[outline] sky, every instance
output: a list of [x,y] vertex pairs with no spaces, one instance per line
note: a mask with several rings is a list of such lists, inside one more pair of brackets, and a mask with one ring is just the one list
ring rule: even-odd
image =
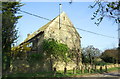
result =
[[[76,2],[94,2],[96,0],[16,0],[16,1],[29,2],[67,2],[71,1]],[[109,2],[114,2],[119,0],[104,0],[106,2],[106,1]],[[100,0],[102,1],[104,1],[102,0]]]
[[[118,24],[114,23],[114,21],[109,18],[104,18],[100,25],[98,26],[97,26],[93,23],[96,21],[91,20],[91,18],[95,9],[91,9],[87,7],[90,7],[88,6],[93,4],[93,2],[74,2],[71,4],[68,3],[68,2],[21,2],[25,4],[25,5],[21,7],[21,10],[26,11],[30,13],[38,15],[52,20],[54,18],[59,15],[59,4],[61,3],[62,5],[62,11],[64,11],[67,15],[71,21],[73,25],[77,28],[78,28],[102,34],[107,35],[113,37],[117,37],[115,38],[110,38],[97,35],[82,31],[77,29],[78,32],[82,38],[81,39],[81,46],[84,47],[88,46],[89,45],[93,45],[95,47],[101,49],[99,50],[104,50],[109,48],[113,48],[118,46],[118,39],[115,39],[118,37],[118,33],[117,28],[118,30]],[[21,13],[17,15],[21,15],[23,16],[22,18],[18,20],[17,27],[19,31],[18,32],[19,37],[18,40],[17,45],[24,41],[27,36],[27,34],[31,34],[35,31],[37,30],[44,25],[49,22],[49,21],[33,16],[20,12]]]

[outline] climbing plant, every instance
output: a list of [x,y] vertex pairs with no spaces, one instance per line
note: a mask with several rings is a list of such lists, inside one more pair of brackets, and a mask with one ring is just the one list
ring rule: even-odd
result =
[[68,56],[69,54],[69,49],[67,45],[60,43],[53,39],[44,39],[42,47],[43,47],[44,55],[45,53],[46,57],[50,60],[51,64],[52,67],[52,64],[53,66],[52,61],[61,61],[66,63],[66,65],[69,60]]

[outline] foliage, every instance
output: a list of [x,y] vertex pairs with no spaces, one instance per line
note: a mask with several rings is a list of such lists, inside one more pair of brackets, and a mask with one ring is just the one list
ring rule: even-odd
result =
[[10,53],[11,49],[11,46],[16,40],[18,38],[17,34],[16,25],[18,21],[19,18],[20,20],[21,16],[17,16],[14,14],[17,14],[19,10],[22,5],[21,3],[17,2],[2,2],[2,49],[3,55],[2,53],[3,57],[3,70],[5,70],[9,69],[10,65],[11,57],[10,59],[11,51]]
[[19,2],[3,2],[2,5],[3,9],[2,7],[2,27],[3,25],[2,30],[2,37],[3,35],[2,40],[2,44],[3,52],[6,51],[4,52],[8,52],[12,49],[10,49],[12,42],[13,44],[18,37],[17,34],[16,25],[19,18],[20,20],[21,16],[18,16],[14,15],[18,12],[16,11],[19,11],[19,7],[22,6]]
[[41,60],[45,58],[44,57],[43,54],[39,53],[36,53],[29,55],[28,58],[31,63],[32,61],[35,62],[38,60],[39,60],[43,61]]
[[93,13],[93,17],[90,19],[92,20],[96,19],[98,21],[94,23],[98,26],[100,24],[104,17],[107,17],[113,19],[116,23],[120,23],[120,18],[118,17],[120,14],[119,15],[120,9],[119,5],[120,7],[120,1],[119,0],[115,2],[103,2],[101,1],[100,3],[100,0],[96,0],[94,4],[89,6],[91,7],[89,8],[97,8],[95,12]]
[[[93,14],[93,18],[92,16],[91,20],[95,20],[96,18],[97,21],[95,23],[97,26],[101,23],[104,17],[107,17],[113,19],[116,23],[120,23],[120,18],[118,17],[120,14],[119,15],[120,9],[119,5],[120,7],[120,1],[118,0],[114,2],[105,2],[105,0],[100,1],[102,0],[95,0],[94,4],[89,6],[91,8],[95,8],[96,10]],[[72,0],[68,3],[72,4],[73,2],[73,0]]]
[[90,63],[90,64],[94,63],[94,59],[100,56],[100,50],[99,49],[94,47],[91,45],[89,46],[88,46],[82,49],[82,62],[85,63]]
[[106,50],[102,53],[101,57],[105,62],[112,63],[117,63],[119,58],[118,57],[118,50],[116,49],[108,49]]
[[68,49],[67,45],[60,43],[59,43],[53,39],[47,39],[46,41],[46,38],[43,42],[43,45],[42,45],[44,53],[46,56],[46,57],[51,59],[52,58],[54,60],[58,61],[62,61],[66,63],[68,62],[68,61],[69,47]]
[[102,65],[100,66],[106,65],[106,62],[102,61],[98,61],[100,62],[94,62],[96,66],[97,65]]

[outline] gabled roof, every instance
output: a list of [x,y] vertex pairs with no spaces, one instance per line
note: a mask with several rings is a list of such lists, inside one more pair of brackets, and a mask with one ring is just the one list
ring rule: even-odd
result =
[[[45,30],[49,25],[52,24],[52,22],[56,22],[55,19],[60,17],[59,16],[65,15],[66,16],[65,12],[62,12],[62,13],[46,24],[47,24],[41,27],[36,31],[33,34],[31,34],[21,43],[22,45],[23,43],[27,42],[42,32],[44,32]],[[74,27],[73,28],[74,28]],[[75,29],[76,30],[76,29]],[[77,32],[77,31],[76,31]],[[79,34],[78,35],[79,35]]]
[[24,41],[25,42],[26,42],[37,35],[38,34],[43,31],[50,25],[53,20],[47,23],[47,24],[43,26],[33,33],[28,36]]
[[[58,16],[59,18],[59,15],[52,20],[43,26],[41,27],[36,31],[28,36],[21,44],[22,44],[28,41],[34,37],[41,32],[42,32],[55,20]],[[64,13],[63,11],[60,15],[63,13]]]

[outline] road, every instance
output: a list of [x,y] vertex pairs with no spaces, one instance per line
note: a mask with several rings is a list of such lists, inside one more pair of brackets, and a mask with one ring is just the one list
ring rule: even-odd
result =
[[120,77],[120,72],[116,71],[112,72],[99,74],[95,74],[87,76],[84,77]]

